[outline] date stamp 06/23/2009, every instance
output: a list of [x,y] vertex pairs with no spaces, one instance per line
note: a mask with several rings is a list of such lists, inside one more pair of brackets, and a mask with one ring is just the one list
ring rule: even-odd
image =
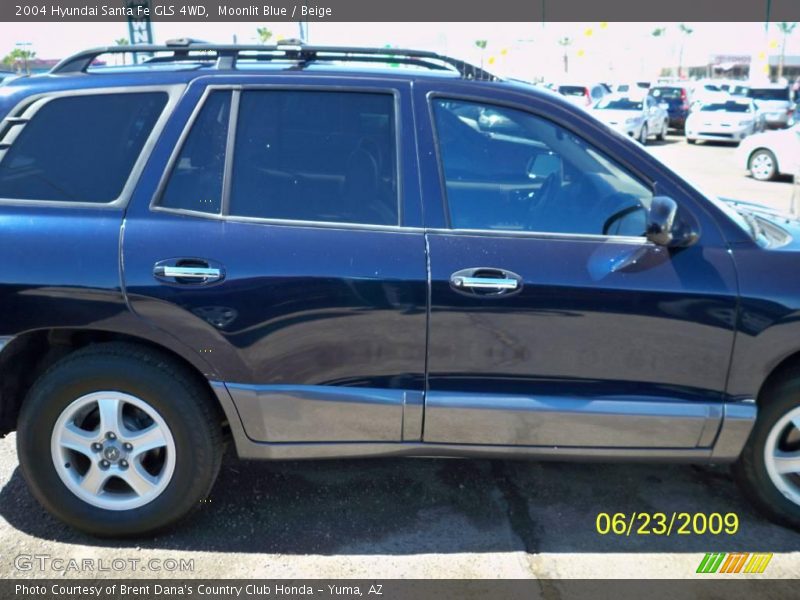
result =
[[615,535],[619,536],[644,535],[662,536],[681,535],[733,535],[738,532],[740,523],[738,515],[732,512],[726,513],[654,512],[612,513],[602,512],[597,515],[595,524],[596,532],[601,535]]

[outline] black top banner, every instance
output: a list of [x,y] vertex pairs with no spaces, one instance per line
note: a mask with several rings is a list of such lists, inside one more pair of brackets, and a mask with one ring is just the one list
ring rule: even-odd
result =
[[800,21],[800,0],[493,0],[489,2],[474,0],[313,0],[306,2],[291,0],[3,0],[0,4],[0,22],[85,22],[122,21],[130,19],[148,19],[154,22],[316,21],[365,22],[574,22],[600,21],[631,22],[723,21],[730,22]]

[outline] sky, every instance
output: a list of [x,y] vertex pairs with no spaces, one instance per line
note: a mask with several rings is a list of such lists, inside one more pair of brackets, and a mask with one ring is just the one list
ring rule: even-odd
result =
[[[683,45],[683,65],[704,65],[711,54],[756,55],[761,52],[777,55],[782,39],[774,25],[766,32],[763,23],[686,23],[694,32],[688,36],[680,34],[677,23],[354,23],[313,22],[309,24],[309,41],[314,44],[410,47],[438,51],[484,66],[500,75],[524,78],[569,79],[590,77],[599,80],[615,81],[658,76],[661,67],[677,65]],[[30,43],[39,58],[58,58],[85,48],[112,44],[116,38],[127,37],[127,23],[0,23],[0,57],[10,52],[17,42]],[[212,42],[230,43],[235,36],[239,43],[256,43],[256,27],[267,26],[277,37],[298,37],[298,23],[157,23],[153,25],[155,41],[160,43],[172,38],[190,37]],[[800,28],[787,40],[786,53],[800,55]],[[570,75],[564,75],[563,47],[557,42],[564,37],[571,37],[572,43],[567,49]],[[475,40],[487,40],[486,51],[481,51],[475,45]],[[664,35],[655,38],[652,33],[657,27],[667,27]]]

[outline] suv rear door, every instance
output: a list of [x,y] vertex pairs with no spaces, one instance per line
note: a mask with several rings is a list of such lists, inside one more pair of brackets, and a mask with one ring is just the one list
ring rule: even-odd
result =
[[426,335],[426,260],[418,193],[409,82],[384,79],[246,75],[197,79],[191,85],[153,153],[127,212],[123,243],[125,289],[132,309],[154,326],[166,330],[207,361],[207,377],[228,388],[250,439],[263,442],[320,442],[420,440]]

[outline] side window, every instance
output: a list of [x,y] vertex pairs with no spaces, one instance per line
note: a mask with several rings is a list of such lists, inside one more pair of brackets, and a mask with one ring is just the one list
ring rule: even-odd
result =
[[210,94],[201,108],[181,149],[161,198],[160,205],[168,208],[189,210],[220,214],[223,185],[223,178],[231,99],[231,91],[217,91]]
[[244,90],[241,95],[236,136],[229,211],[231,215],[280,219],[390,225],[398,224],[397,166],[394,100],[391,94],[377,93],[270,90]]
[[27,123],[13,126],[22,128],[0,161],[0,198],[73,202],[110,203],[119,197],[142,150],[168,100],[167,94],[162,92],[80,95],[54,98],[42,106]]
[[526,231],[577,234],[644,236],[645,218],[652,199],[651,191],[608,158],[571,132],[549,121],[519,110],[498,106],[444,99],[433,99],[433,109],[451,227],[455,229]]

